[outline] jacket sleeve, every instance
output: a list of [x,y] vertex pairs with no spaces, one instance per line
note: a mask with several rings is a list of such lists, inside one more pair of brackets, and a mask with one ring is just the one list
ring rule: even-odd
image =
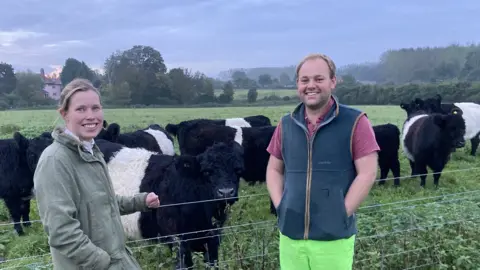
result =
[[120,214],[121,215],[126,215],[131,214],[135,212],[142,211],[147,211],[148,209],[147,205],[146,204],[146,198],[148,193],[142,192],[144,193],[140,193],[133,196],[124,196],[116,194],[116,198],[119,206]]
[[69,259],[76,265],[85,267],[87,269],[107,269],[110,263],[111,258],[107,252],[93,244],[86,234],[81,230],[80,223],[75,217],[77,212],[73,194],[78,194],[78,191],[73,181],[73,168],[65,163],[62,158],[57,155],[57,157],[51,156],[40,158],[34,176],[35,194],[40,217],[47,235],[49,244],[51,248],[55,249]]

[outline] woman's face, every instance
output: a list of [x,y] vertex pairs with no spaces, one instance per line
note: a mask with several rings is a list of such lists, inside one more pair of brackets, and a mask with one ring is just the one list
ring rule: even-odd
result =
[[68,111],[62,111],[61,113],[68,129],[74,134],[80,138],[80,140],[89,141],[97,136],[103,127],[103,112],[98,94],[92,90],[86,91],[78,91],[71,96]]

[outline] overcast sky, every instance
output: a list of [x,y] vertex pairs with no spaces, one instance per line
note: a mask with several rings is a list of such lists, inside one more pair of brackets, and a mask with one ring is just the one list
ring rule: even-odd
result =
[[115,50],[124,50],[138,44],[152,46],[162,53],[168,68],[183,66],[214,76],[220,71],[231,68],[269,66],[282,66],[295,64],[306,54],[313,52],[322,52],[330,55],[339,67],[346,64],[377,60],[382,51],[392,48],[427,46],[442,46],[454,43],[480,42],[480,0],[474,0],[364,0],[135,0],[2,0],[0,12],[0,61],[11,63],[18,70],[29,68],[36,72],[42,67],[49,71],[53,67],[63,65],[66,58],[73,57],[84,61],[94,68],[101,68],[105,58]]

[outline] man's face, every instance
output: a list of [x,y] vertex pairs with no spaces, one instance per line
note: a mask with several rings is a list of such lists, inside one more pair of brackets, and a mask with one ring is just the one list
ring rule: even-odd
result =
[[335,87],[336,83],[336,78],[330,78],[330,71],[328,65],[325,60],[318,58],[316,59],[306,60],[299,71],[297,82],[297,91],[300,99],[308,108],[313,110],[322,108],[323,106],[327,104],[331,96],[332,91]]

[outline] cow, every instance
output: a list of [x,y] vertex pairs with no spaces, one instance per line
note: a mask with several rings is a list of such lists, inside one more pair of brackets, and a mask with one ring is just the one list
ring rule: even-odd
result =
[[178,124],[172,124],[170,123],[165,126],[166,131],[174,136],[178,137],[178,135],[185,126],[189,126],[196,123],[204,123],[215,124],[223,126],[236,127],[254,127],[271,126],[271,122],[269,118],[263,115],[257,115],[253,116],[250,116],[242,118],[213,119],[196,119],[183,121]]
[[[126,133],[120,133],[120,126],[116,123],[112,123],[105,128],[96,136],[95,140],[102,139],[121,144],[128,147],[138,147],[155,152],[162,153],[168,155],[175,155],[174,144],[174,140],[159,124],[150,124],[147,128]],[[105,127],[106,122],[104,122]]]
[[[217,143],[206,149],[203,153],[196,155],[188,155],[184,154],[172,156],[157,153],[140,148],[129,148],[122,145],[104,140],[98,140],[97,144],[104,155],[116,194],[128,196],[141,192],[155,192],[159,197],[161,204],[159,208],[144,212],[121,216],[126,235],[132,239],[145,239],[158,238],[160,234],[160,241],[167,244],[172,250],[174,240],[172,235],[176,235],[181,241],[177,262],[177,266],[191,268],[193,264],[191,252],[203,252],[206,261],[213,265],[218,259],[218,252],[220,241],[220,230],[227,218],[225,212],[227,205],[233,205],[238,199],[238,193],[240,177],[244,169],[243,156],[243,149],[236,142],[224,143]],[[217,222],[212,222],[213,217]]]
[[34,196],[34,190],[33,175],[39,158],[44,149],[53,141],[50,134],[46,132],[36,138],[30,139],[26,138],[19,132],[15,132],[12,139],[6,139],[0,140],[0,196],[4,201],[12,219],[14,224],[14,229],[19,236],[24,235],[24,231],[22,225],[26,227],[32,226],[29,217],[31,200]]
[[435,113],[430,114],[421,109],[407,111],[408,116],[404,123],[401,136],[401,143],[404,154],[409,161],[413,178],[416,174],[420,174],[421,181],[420,185],[424,188],[427,171],[427,166],[434,171],[434,185],[438,187],[440,176],[444,168],[450,159],[450,156],[454,149],[463,147],[465,144],[464,136],[466,127],[465,122],[460,114],[449,114],[447,115]]
[[399,187],[400,183],[399,176],[400,178],[400,165],[398,153],[400,145],[400,130],[396,125],[389,123],[385,124],[372,126],[374,131],[377,143],[380,149],[378,156],[378,162],[380,169],[380,178],[379,185],[385,185],[385,179],[391,169],[394,178],[394,185]]
[[480,105],[476,103],[470,102],[445,103],[441,103],[442,99],[441,95],[436,95],[435,97],[424,100],[417,100],[417,103],[421,104],[422,108],[428,112],[432,113],[451,114],[457,114],[461,115],[465,122],[466,126],[465,136],[464,140],[470,140],[471,144],[471,148],[470,155],[475,157],[478,146],[480,143]]
[[200,122],[192,122],[183,126],[182,130],[178,135],[178,141],[180,153],[185,154],[196,155],[203,152],[208,147],[214,144],[214,142],[230,142],[235,141],[243,147],[244,153],[245,170],[242,178],[251,185],[257,182],[265,182],[266,168],[268,162],[269,154],[266,150],[275,130],[276,126],[252,127],[232,127]]
[[[245,169],[242,177],[249,185],[253,185],[257,182],[266,182],[266,169],[270,155],[266,150],[275,130],[276,126],[250,127],[235,127],[224,126],[206,122],[194,122],[184,123],[177,136],[180,153],[194,155],[201,153],[209,146],[216,142],[228,142],[235,141],[243,147],[244,151],[244,157]],[[275,214],[275,208],[272,201],[270,201],[270,213]]]

